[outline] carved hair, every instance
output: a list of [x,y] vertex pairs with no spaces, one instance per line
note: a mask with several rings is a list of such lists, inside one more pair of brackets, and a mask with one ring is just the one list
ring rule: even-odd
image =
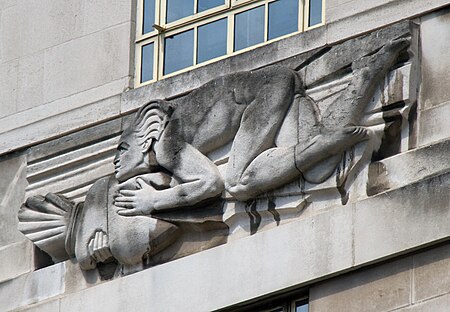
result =
[[153,100],[143,106],[137,111],[133,125],[133,129],[136,134],[138,146],[142,146],[144,150],[148,151],[154,140],[158,141],[160,139],[161,135],[165,128],[173,111],[173,108],[170,102],[162,100]]

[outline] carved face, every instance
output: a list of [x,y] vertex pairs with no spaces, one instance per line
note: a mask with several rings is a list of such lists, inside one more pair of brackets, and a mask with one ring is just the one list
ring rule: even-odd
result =
[[120,139],[117,149],[116,155],[114,160],[115,172],[116,177],[119,182],[123,182],[127,180],[140,174],[146,173],[150,172],[150,168],[148,159],[147,154],[142,147],[138,145],[136,140],[135,135],[130,129],[126,129],[123,133]]

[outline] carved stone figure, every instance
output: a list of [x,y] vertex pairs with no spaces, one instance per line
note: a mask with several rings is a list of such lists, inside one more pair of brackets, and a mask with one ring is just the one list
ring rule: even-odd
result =
[[[38,246],[57,260],[75,256],[83,269],[94,269],[98,263],[113,261],[130,266],[146,262],[152,263],[165,261],[181,247],[172,247],[188,229],[214,233],[204,245],[212,246],[225,242],[227,229],[221,223],[220,195],[226,191],[239,201],[247,201],[301,177],[312,183],[322,183],[333,173],[345,150],[369,138],[369,130],[361,124],[364,111],[379,82],[397,60],[398,54],[408,46],[408,40],[400,39],[388,43],[377,52],[361,58],[352,63],[353,79],[343,93],[324,112],[320,112],[313,100],[305,95],[305,87],[298,73],[286,67],[275,66],[218,77],[183,97],[170,101],[161,100],[151,101],[139,109],[131,126],[122,133],[115,160],[115,175],[98,180],[89,191],[85,202],[76,206],[61,196],[49,194],[45,197],[36,196],[28,199],[19,213],[19,229]],[[212,151],[232,142],[226,174],[222,175],[208,156]],[[302,123],[291,123],[293,118],[298,118],[298,110],[293,109],[294,98],[299,98]],[[293,125],[297,128],[299,141],[289,139]],[[171,248],[175,249],[158,259],[159,254]]]

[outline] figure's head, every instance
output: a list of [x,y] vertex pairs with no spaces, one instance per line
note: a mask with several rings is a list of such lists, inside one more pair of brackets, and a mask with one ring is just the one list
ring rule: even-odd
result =
[[120,182],[123,182],[138,175],[150,172],[151,168],[149,153],[154,143],[159,140],[164,129],[167,123],[172,110],[167,110],[166,106],[170,108],[170,105],[160,105],[167,102],[159,101],[152,101],[141,108],[136,114],[134,121],[130,127],[125,129],[119,141],[116,154],[114,161],[116,179]]

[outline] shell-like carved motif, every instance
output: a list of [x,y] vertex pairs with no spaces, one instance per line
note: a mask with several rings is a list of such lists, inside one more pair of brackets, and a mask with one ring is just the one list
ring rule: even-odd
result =
[[25,204],[20,208],[18,216],[19,220],[18,229],[39,248],[51,256],[54,261],[61,261],[70,258],[71,254],[67,250],[68,245],[72,245],[66,239],[71,236],[69,232],[72,227],[73,219],[76,208],[73,202],[61,195],[50,193],[45,196],[35,196],[28,198]]

